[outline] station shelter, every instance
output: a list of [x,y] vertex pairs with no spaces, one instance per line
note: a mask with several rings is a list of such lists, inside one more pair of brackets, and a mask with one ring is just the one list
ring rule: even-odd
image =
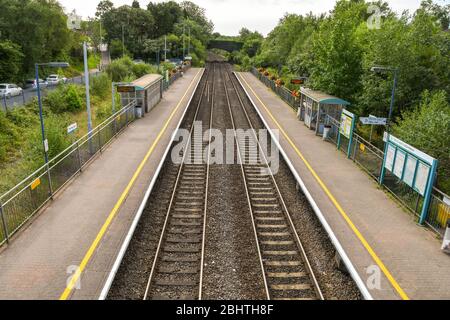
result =
[[300,106],[298,110],[298,116],[300,120],[302,120],[309,129],[314,130],[317,135],[323,134],[325,125],[329,124],[329,117],[339,122],[341,117],[342,111],[347,106],[351,104],[344,100],[327,94],[322,92],[313,90],[308,88],[302,87],[300,93]]
[[121,95],[122,104],[124,105],[128,104],[132,100],[136,100],[136,108],[144,117],[146,112],[147,113],[151,111],[158,103],[162,99],[163,91],[163,76],[156,74],[148,74],[128,84],[119,86],[118,89]]

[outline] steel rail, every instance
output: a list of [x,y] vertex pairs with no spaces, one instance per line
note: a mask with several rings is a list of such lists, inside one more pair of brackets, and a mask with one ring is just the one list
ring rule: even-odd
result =
[[[294,225],[290,214],[272,171],[268,163],[267,158],[262,149],[258,138],[255,132],[254,127],[244,106],[244,104],[237,88],[234,82],[226,71],[228,78],[232,85],[240,104],[241,108],[244,113],[253,134],[261,155],[263,156],[264,164],[267,168],[268,172],[277,192],[278,197],[282,205],[285,218],[288,220],[291,232],[294,237],[299,252],[310,278],[317,296],[321,300],[325,300],[321,290],[301,241]],[[254,220],[254,215],[252,207],[248,188],[245,176],[245,171],[243,163],[241,161],[241,167],[243,175],[244,183],[246,189],[247,197],[256,239],[256,243],[259,244],[259,239]],[[267,272],[263,262],[259,245],[257,245],[260,261],[263,269],[263,273],[266,290],[268,290],[267,281]],[[229,105],[230,114],[233,120],[234,117],[232,113],[226,84],[226,81],[224,81],[227,98]],[[241,158],[238,138],[236,140],[238,147],[238,153],[240,158]],[[235,121],[232,120],[234,129],[235,129]],[[267,291],[267,294],[270,300],[270,292]]]
[[[150,290],[152,281],[154,277],[157,264],[162,247],[163,241],[166,234],[171,212],[182,172],[184,167],[185,162],[192,139],[192,135],[194,130],[194,125],[192,125],[190,129],[190,133],[185,148],[183,155],[182,161],[178,170],[175,182],[171,196],[165,219],[162,231],[160,237],[155,255],[153,261],[149,278],[147,282],[146,289],[144,295],[143,300],[147,300]],[[208,81],[209,74],[209,70],[206,75],[206,79],[205,84],[202,89],[199,101],[196,108],[192,123],[194,123],[198,116],[201,105],[202,104],[206,88],[208,87],[209,79]],[[205,198],[205,212],[206,210],[206,196]],[[205,244],[203,239],[202,246]],[[199,290],[200,295],[201,290]]]
[[[207,210],[208,197],[209,183],[209,172],[210,168],[211,148],[212,130],[214,105],[214,101],[215,85],[214,81],[215,75],[215,66],[214,64],[213,72],[213,76],[211,92],[211,107],[209,131],[208,144],[207,160],[206,167],[206,177],[205,196],[203,230],[202,238],[201,261],[200,267],[199,290],[199,300],[202,300],[202,287],[203,283],[204,263],[204,259],[206,236]],[[208,102],[210,101],[208,94]]]
[[237,146],[237,152],[238,160],[241,165],[241,171],[246,193],[247,202],[249,207],[254,235],[259,259],[262,272],[265,291],[267,299],[270,300],[270,291],[268,287],[267,278],[263,275],[265,275],[265,270],[258,239],[257,231],[253,214],[249,191],[247,185],[242,157],[239,146],[239,142],[237,138],[236,129],[237,129],[235,123],[231,108],[231,103],[229,98],[229,94],[227,88],[226,81],[224,81],[224,90],[226,94],[226,98],[231,120],[234,132],[234,136]]

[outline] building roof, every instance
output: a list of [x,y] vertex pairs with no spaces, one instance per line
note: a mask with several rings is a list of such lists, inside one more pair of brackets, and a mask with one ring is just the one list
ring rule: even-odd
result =
[[315,101],[321,104],[334,105],[350,105],[350,103],[349,102],[339,98],[329,95],[325,93],[307,88],[301,88],[301,93]]
[[132,85],[135,86],[137,91],[141,91],[146,89],[152,85],[156,82],[160,81],[163,77],[161,75],[157,74],[148,74],[132,82]]

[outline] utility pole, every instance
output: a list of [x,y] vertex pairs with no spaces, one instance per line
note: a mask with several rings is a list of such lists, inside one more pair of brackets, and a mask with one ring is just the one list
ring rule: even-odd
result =
[[89,79],[89,70],[88,65],[87,50],[87,46],[86,42],[83,43],[84,63],[84,70],[85,74],[84,75],[85,79],[86,97],[87,116],[88,118],[88,130],[89,136],[91,136],[92,126],[91,112],[90,105],[90,100]]
[[168,60],[167,59],[167,37],[165,34],[165,38],[163,39],[165,39],[164,54],[164,61]]
[[185,54],[185,26],[183,22],[183,55],[182,60],[184,60]]
[[188,39],[188,56],[190,56],[190,50],[191,34],[191,30],[189,26],[188,29],[189,34]]
[[125,55],[125,51],[124,36],[124,26],[122,23],[122,44],[123,54],[123,58]]

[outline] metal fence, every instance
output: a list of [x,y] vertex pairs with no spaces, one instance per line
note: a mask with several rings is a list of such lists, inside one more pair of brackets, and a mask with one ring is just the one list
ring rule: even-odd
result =
[[[31,218],[59,191],[89,164],[92,159],[116,136],[130,124],[135,118],[136,99],[132,101],[95,128],[48,162],[48,164],[41,167],[6,193],[0,196],[0,246],[6,242]],[[177,80],[181,77],[181,73],[179,72],[171,76],[168,83],[164,82],[164,91]]]
[[[5,111],[5,112],[13,110],[14,108],[22,106],[29,102],[34,98],[37,97],[37,91],[32,89],[24,89],[20,95],[16,96],[8,97],[4,96],[0,97],[1,101],[1,109]],[[84,85],[85,80],[83,76],[78,76],[71,78],[67,79],[66,84],[73,84]],[[55,90],[58,86],[46,86],[41,88],[41,96],[43,97],[47,95],[51,91]],[[102,72],[95,71],[90,73],[90,80],[92,81],[93,78],[100,76]]]
[[[354,131],[351,149],[350,158],[370,175],[374,179],[379,183],[384,156],[384,151],[380,149],[360,136]],[[390,193],[408,209],[419,217],[422,208],[424,198],[418,193],[413,190],[394,175],[389,172],[386,172],[383,185]],[[448,203],[450,197],[436,188],[434,188],[429,210],[425,224],[437,233],[443,236],[445,232],[447,222],[450,218],[450,206]],[[299,102],[290,93],[285,87],[277,87],[274,82],[263,75],[254,68],[250,71],[263,83],[270,88],[295,110],[298,109]],[[337,146],[340,126],[339,122],[335,119],[327,115],[325,124],[331,128],[326,140]],[[348,148],[349,140],[341,135],[341,141],[340,150],[347,154]],[[447,202],[443,201],[447,198]],[[289,92],[289,95],[285,92]]]
[[298,110],[300,103],[299,99],[293,96],[291,91],[289,91],[286,87],[282,86],[277,86],[275,82],[272,80],[261,74],[256,68],[252,68],[251,72],[254,75],[262,82],[274,92],[283,100],[296,111]]
[[[384,152],[366,140],[356,133],[353,133],[353,139],[350,158],[369,174],[369,175],[379,183],[380,179],[381,169],[383,165]],[[423,197],[418,193],[413,190],[390,172],[386,172],[383,186],[399,201],[409,210],[419,217],[422,209],[423,201]],[[442,236],[445,232],[446,222],[450,217],[450,206],[444,202],[444,198],[450,199],[450,197],[446,195],[438,189],[434,188],[429,212],[425,223],[433,230]],[[331,128],[327,140],[337,146],[337,139],[339,127],[339,123],[334,119],[328,116],[327,123]],[[348,139],[343,140],[341,135],[341,142],[345,145],[340,148],[345,153],[347,153]]]
[[135,120],[135,111],[136,101],[132,101],[97,127],[74,143],[58,155],[14,187],[0,197],[0,217],[1,221],[0,230],[0,246],[8,241],[12,235],[18,231],[26,222],[75,176],[83,170],[97,154],[101,152],[104,147],[130,123]]
[[[177,80],[182,77],[182,73],[179,71],[169,77],[169,81],[163,81],[163,90],[165,91]],[[190,67],[184,67],[183,72],[189,71]]]

